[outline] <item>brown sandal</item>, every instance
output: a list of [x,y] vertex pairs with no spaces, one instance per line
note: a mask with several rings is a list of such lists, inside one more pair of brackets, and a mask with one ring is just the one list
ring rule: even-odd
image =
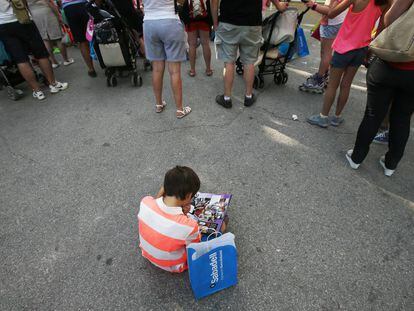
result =
[[213,70],[209,69],[211,70],[206,70],[205,74],[207,75],[205,76],[209,76],[208,77],[213,75]]
[[190,70],[189,69],[188,74],[190,77],[195,77],[196,76],[196,72],[192,70]]

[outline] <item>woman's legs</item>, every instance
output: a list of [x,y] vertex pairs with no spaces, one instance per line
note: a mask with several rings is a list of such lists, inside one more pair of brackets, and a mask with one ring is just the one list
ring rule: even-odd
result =
[[190,75],[195,75],[196,54],[197,45],[198,31],[192,31],[187,33],[188,37],[189,51],[190,71]]
[[337,90],[341,82],[342,77],[346,69],[342,68],[331,67],[329,73],[330,78],[328,86],[324,96],[324,101],[321,113],[322,115],[327,117],[334,102],[336,96]]
[[334,39],[321,38],[321,57],[318,74],[321,78],[322,77],[329,71],[329,68],[333,53],[332,46]]
[[163,80],[165,68],[165,61],[153,61],[152,64],[153,69],[152,72],[152,79],[153,89],[156,101],[156,105],[162,106],[163,104],[162,92],[163,88]]
[[351,87],[354,78],[358,70],[358,67],[347,67],[345,70],[344,74],[343,74],[340,86],[340,90],[337,102],[336,110],[335,114],[338,118],[340,116],[348,100]]
[[92,59],[90,55],[90,53],[89,42],[87,41],[83,42],[80,42],[79,45],[80,50],[85,63],[86,64],[88,68],[88,72],[93,72],[95,71]]
[[49,54],[50,61],[54,64],[58,65],[59,64],[55,57],[53,53],[52,44],[50,40],[46,40],[44,39],[43,41],[46,48]]
[[69,60],[67,52],[67,49],[65,44],[63,44],[61,40],[56,40],[56,43],[61,53],[62,57],[65,62],[68,62]]
[[209,33],[208,31],[200,30],[199,33],[201,43],[203,51],[203,56],[205,61],[206,67],[206,72],[207,74],[211,73],[211,50],[210,46]]

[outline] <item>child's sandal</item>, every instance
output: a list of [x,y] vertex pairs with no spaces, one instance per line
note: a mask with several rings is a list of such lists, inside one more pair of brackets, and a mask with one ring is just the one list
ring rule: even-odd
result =
[[161,105],[157,104],[156,105],[156,113],[161,113],[164,109],[166,106],[167,105],[165,101],[163,101]]
[[179,119],[183,118],[189,114],[192,110],[190,107],[187,106],[182,109],[184,110],[178,110],[176,111],[177,113],[176,117]]

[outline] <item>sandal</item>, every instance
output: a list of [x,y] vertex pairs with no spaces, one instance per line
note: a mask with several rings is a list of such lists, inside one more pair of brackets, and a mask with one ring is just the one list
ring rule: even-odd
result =
[[189,69],[188,74],[190,77],[195,77],[196,76],[196,72],[192,70],[190,70]]
[[179,110],[175,111],[180,115],[176,115],[177,118],[179,119],[183,118],[189,114],[192,110],[190,107],[187,106],[182,109],[184,110]]
[[163,100],[161,105],[156,104],[155,106],[156,108],[156,113],[161,113],[164,109],[166,106],[167,105],[165,101],[164,102]]
[[209,77],[213,75],[213,71],[211,68],[210,70],[206,70],[205,74],[207,74],[205,75]]

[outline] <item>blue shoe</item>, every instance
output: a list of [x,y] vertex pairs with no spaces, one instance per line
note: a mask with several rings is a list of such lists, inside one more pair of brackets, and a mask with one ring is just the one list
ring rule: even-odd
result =
[[331,125],[336,127],[340,125],[340,124],[344,122],[344,118],[340,117],[332,116],[331,118],[330,116],[330,121]]
[[388,144],[389,138],[389,132],[390,131],[386,130],[382,132],[378,132],[374,139],[373,140],[374,143],[381,144]]
[[329,125],[329,118],[327,117],[321,117],[321,115],[319,114],[315,115],[313,115],[307,118],[307,122],[313,125],[315,125],[319,126],[323,128],[327,128]]

